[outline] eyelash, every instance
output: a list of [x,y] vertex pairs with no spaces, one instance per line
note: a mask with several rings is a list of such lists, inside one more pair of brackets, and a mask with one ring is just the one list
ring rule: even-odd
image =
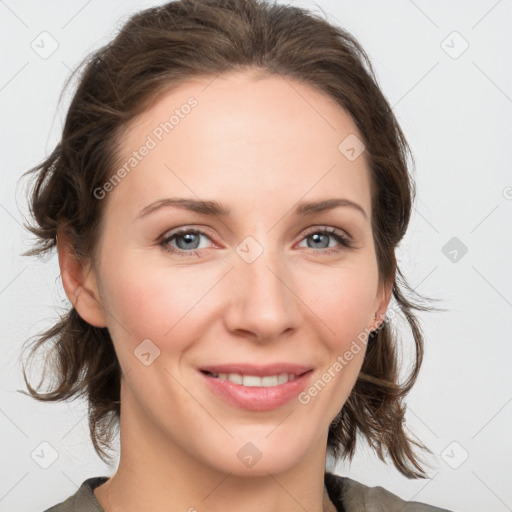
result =
[[[304,235],[301,241],[313,234],[322,234],[329,235],[337,241],[341,247],[330,247],[322,249],[310,249],[316,252],[320,252],[325,254],[329,254],[353,248],[353,243],[352,239],[345,235],[335,228],[310,228]],[[197,251],[199,250],[188,251],[172,248],[169,246],[169,242],[181,235],[190,233],[203,235],[210,239],[212,238],[205,232],[199,229],[183,228],[168,235],[161,239],[159,245],[167,252],[179,256],[193,256],[202,257]]]

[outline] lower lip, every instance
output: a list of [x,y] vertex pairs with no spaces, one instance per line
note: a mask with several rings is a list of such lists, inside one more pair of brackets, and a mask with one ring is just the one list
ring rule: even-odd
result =
[[239,385],[227,380],[220,379],[201,372],[207,383],[212,391],[232,405],[239,408],[254,411],[265,411],[275,409],[284,405],[296,397],[306,386],[312,373],[312,369],[306,373],[292,380],[285,383],[270,387],[254,386],[254,387]]

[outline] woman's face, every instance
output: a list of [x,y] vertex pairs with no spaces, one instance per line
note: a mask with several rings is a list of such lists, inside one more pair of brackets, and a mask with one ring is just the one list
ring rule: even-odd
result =
[[[385,312],[387,293],[379,286],[376,256],[372,237],[369,175],[355,124],[347,114],[324,95],[293,79],[271,76],[257,80],[247,74],[240,73],[189,82],[167,94],[130,124],[131,130],[122,138],[118,177],[94,193],[106,202],[94,281],[124,376],[122,383],[122,413],[145,449],[160,453],[167,447],[210,467],[237,474],[278,473],[325,449],[329,425],[347,399],[361,368],[368,329],[376,325],[373,315]],[[332,208],[314,208],[313,202],[340,201]],[[282,374],[303,374],[295,382]],[[261,382],[249,376],[268,376]],[[231,375],[207,376],[215,371]]]

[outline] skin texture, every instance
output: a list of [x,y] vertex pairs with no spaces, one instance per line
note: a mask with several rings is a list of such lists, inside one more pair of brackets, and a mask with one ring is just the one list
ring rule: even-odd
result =
[[[81,316],[89,323],[109,329],[123,373],[121,396],[121,456],[117,472],[94,492],[105,511],[175,510],[300,511],[321,512],[328,428],[354,386],[365,352],[361,351],[306,405],[295,399],[273,411],[246,411],[228,404],[209,390],[197,368],[209,364],[244,362],[263,365],[275,362],[306,364],[314,368],[310,383],[315,382],[365,329],[374,329],[389,304],[390,288],[380,284],[372,235],[370,183],[364,155],[350,162],[337,148],[349,134],[359,134],[353,119],[325,95],[300,82],[277,76],[256,77],[247,71],[184,83],[165,95],[130,124],[131,130],[122,138],[120,168],[154,129],[192,96],[199,102],[108,195],[95,266],[74,260],[65,237],[59,235],[59,258],[65,291]],[[143,207],[168,196],[217,201],[232,211],[225,219],[168,206],[138,218]],[[341,197],[361,205],[367,216],[351,206],[302,217],[291,214],[298,201],[310,201]],[[167,252],[159,241],[180,226],[204,230],[197,243],[174,239],[166,245],[189,253],[182,256]],[[161,354],[147,367],[133,353],[145,338],[159,348]],[[249,469],[236,455],[247,442],[252,442],[263,456]],[[329,235],[316,242],[311,235],[329,227],[353,239],[353,248],[346,248]],[[239,245],[262,253],[250,264],[236,250]],[[254,239],[245,247],[246,237]]]

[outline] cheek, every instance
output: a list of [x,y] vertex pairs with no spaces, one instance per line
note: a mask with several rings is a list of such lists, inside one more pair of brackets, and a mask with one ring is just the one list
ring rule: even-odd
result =
[[314,280],[308,279],[309,285],[302,287],[302,296],[307,298],[304,302],[309,305],[331,335],[332,343],[342,349],[345,344],[369,327],[369,323],[373,317],[378,286],[378,277],[375,265],[370,264],[356,268],[349,266],[342,268],[332,268],[327,272],[318,272]]
[[198,320],[206,303],[205,297],[219,279],[216,273],[203,273],[199,279],[196,269],[183,267],[172,268],[168,267],[156,268],[135,260],[121,260],[117,257],[115,265],[105,261],[105,270],[102,282],[102,301],[110,316],[109,329],[114,339],[130,340],[135,345],[146,339],[154,340],[161,349],[167,340],[173,340],[172,346],[173,350],[178,349],[180,338],[184,342],[194,336],[194,325],[198,326],[199,322],[194,321],[191,326],[191,319]]
[[[319,415],[333,419],[348,397],[358,377],[365,356],[370,324],[373,317],[378,286],[378,274],[375,260],[368,259],[364,265],[332,269],[328,272],[318,274],[314,287],[308,287],[306,304],[313,304],[311,308],[317,318],[325,335],[322,340],[326,355],[321,373],[312,388],[306,391],[303,404],[311,401],[313,407],[322,407],[323,413]],[[302,293],[306,294],[306,287]]]

